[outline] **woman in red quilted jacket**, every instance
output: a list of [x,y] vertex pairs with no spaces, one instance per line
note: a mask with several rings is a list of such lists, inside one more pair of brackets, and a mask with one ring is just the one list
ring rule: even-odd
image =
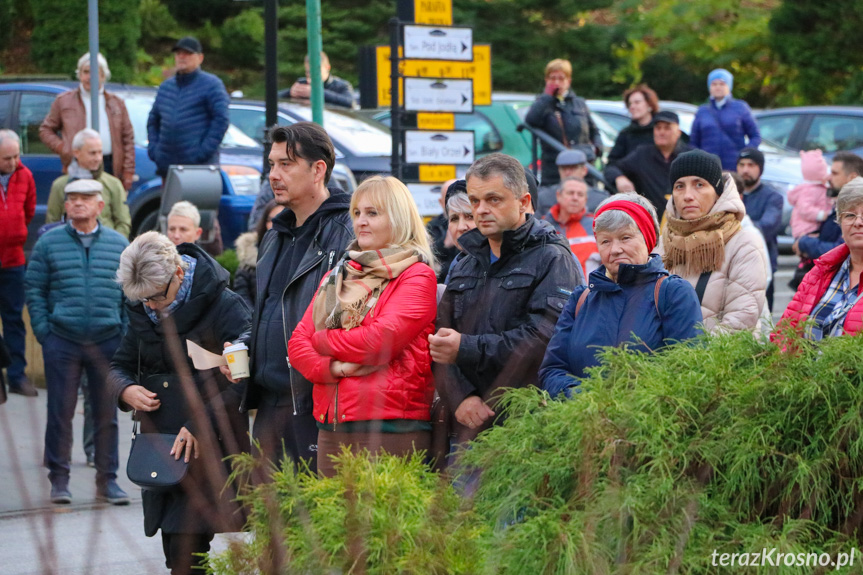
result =
[[843,186],[836,200],[837,220],[841,227],[844,243],[828,252],[816,261],[814,268],[807,273],[783,315],[780,324],[787,320],[793,327],[801,326],[802,333],[810,340],[818,341],[826,337],[857,333],[863,326],[863,292],[861,288],[860,277],[863,272],[863,178],[857,177]]
[[334,468],[330,455],[338,453],[343,445],[355,452],[365,449],[403,455],[429,448],[431,435],[430,408],[434,390],[427,336],[433,332],[436,313],[436,281],[431,250],[423,223],[408,188],[394,177],[370,177],[352,195],[351,212],[356,239],[348,246],[347,252],[323,282],[288,344],[289,362],[314,384],[313,411],[318,427],[318,471],[325,476],[333,476]]

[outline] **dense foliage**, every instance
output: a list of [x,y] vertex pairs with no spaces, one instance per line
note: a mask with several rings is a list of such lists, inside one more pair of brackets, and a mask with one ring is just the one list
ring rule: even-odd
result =
[[[743,333],[676,346],[654,356],[617,350],[603,350],[603,364],[592,370],[575,399],[559,402],[536,390],[516,390],[506,396],[508,420],[480,437],[465,455],[464,462],[484,469],[474,498],[461,509],[450,488],[417,462],[386,458],[376,463],[344,455],[338,477],[324,481],[282,470],[273,486],[251,492],[253,538],[214,561],[216,573],[246,573],[253,567],[268,573],[361,573],[588,574],[723,573],[729,569],[715,565],[715,553],[746,553],[775,548],[778,553],[828,554],[831,560],[861,545],[863,513],[863,360],[860,337],[833,338],[817,346],[791,339],[788,352]],[[811,562],[808,567],[781,567],[781,573],[818,573]],[[282,571],[270,569],[277,548],[282,555]]]
[[863,25],[863,15],[857,0],[835,0],[828,3],[811,0],[785,2],[773,12],[770,24],[770,44],[780,60],[789,66],[788,88],[795,104],[860,104],[863,99],[863,53],[859,49],[859,31]]
[[[469,511],[462,511],[462,503],[451,486],[426,467],[421,458],[405,459],[389,456],[371,460],[366,454],[358,458],[345,451],[338,458],[340,468],[337,477],[322,480],[306,472],[295,475],[291,464],[273,473],[272,483],[256,486],[244,497],[251,505],[249,524],[254,535],[250,542],[233,544],[225,553],[211,560],[210,573],[220,574],[257,572],[270,574],[361,573],[380,575],[413,574],[478,574],[485,560],[479,545],[484,529]],[[235,459],[235,469],[247,477],[255,471],[256,461],[247,455]]]
[[[44,73],[63,73],[74,74],[76,63],[80,56],[88,51],[88,26],[87,3],[58,0],[30,0],[34,22],[31,46],[33,59]],[[130,81],[135,73],[141,24],[139,12],[140,0],[102,0],[99,4],[99,23],[100,51],[108,57],[114,81]]]

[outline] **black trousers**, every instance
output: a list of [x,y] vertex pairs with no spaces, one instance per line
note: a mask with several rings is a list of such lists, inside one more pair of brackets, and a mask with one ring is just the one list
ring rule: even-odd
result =
[[[265,400],[258,406],[253,428],[253,438],[260,443],[260,455],[280,467],[282,461],[286,458],[294,462],[296,468],[301,459],[308,462],[311,472],[317,472],[317,448],[318,430],[313,414],[294,415],[292,405],[275,406]],[[259,478],[261,482],[268,478]]]
[[208,553],[210,549],[210,544],[215,535],[211,534],[169,534],[162,532],[162,543],[166,561],[166,567],[170,570],[172,575],[192,575],[196,573],[204,573],[206,558],[193,555],[199,553]]

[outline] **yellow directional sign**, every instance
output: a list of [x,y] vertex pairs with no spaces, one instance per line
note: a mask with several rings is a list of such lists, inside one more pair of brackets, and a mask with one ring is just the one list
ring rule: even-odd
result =
[[[492,94],[491,71],[491,45],[473,44],[473,62],[444,61],[440,60],[399,60],[399,72],[401,76],[432,78],[471,78],[473,82],[473,105],[490,105]],[[390,46],[376,46],[377,87],[377,106],[384,107],[391,105]],[[403,105],[403,81],[400,81],[400,105]]]
[[456,169],[455,165],[433,165],[419,164],[419,178],[420,182],[440,183],[452,179],[456,179]]
[[421,112],[417,114],[417,128],[421,130],[425,130],[446,131],[455,129],[455,121],[454,114],[450,113],[429,113]]
[[414,22],[418,24],[429,24],[441,26],[451,26],[453,22],[452,0],[414,0]]

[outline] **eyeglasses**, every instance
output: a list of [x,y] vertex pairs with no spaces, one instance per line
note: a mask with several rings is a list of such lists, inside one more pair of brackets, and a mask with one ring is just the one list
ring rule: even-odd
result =
[[858,219],[863,220],[863,214],[859,214],[852,212],[844,212],[839,215],[840,220],[843,225],[854,225]]
[[147,303],[152,302],[156,303],[165,301],[167,299],[167,295],[172,283],[175,276],[172,275],[163,293],[148,297],[141,298],[141,303]]

